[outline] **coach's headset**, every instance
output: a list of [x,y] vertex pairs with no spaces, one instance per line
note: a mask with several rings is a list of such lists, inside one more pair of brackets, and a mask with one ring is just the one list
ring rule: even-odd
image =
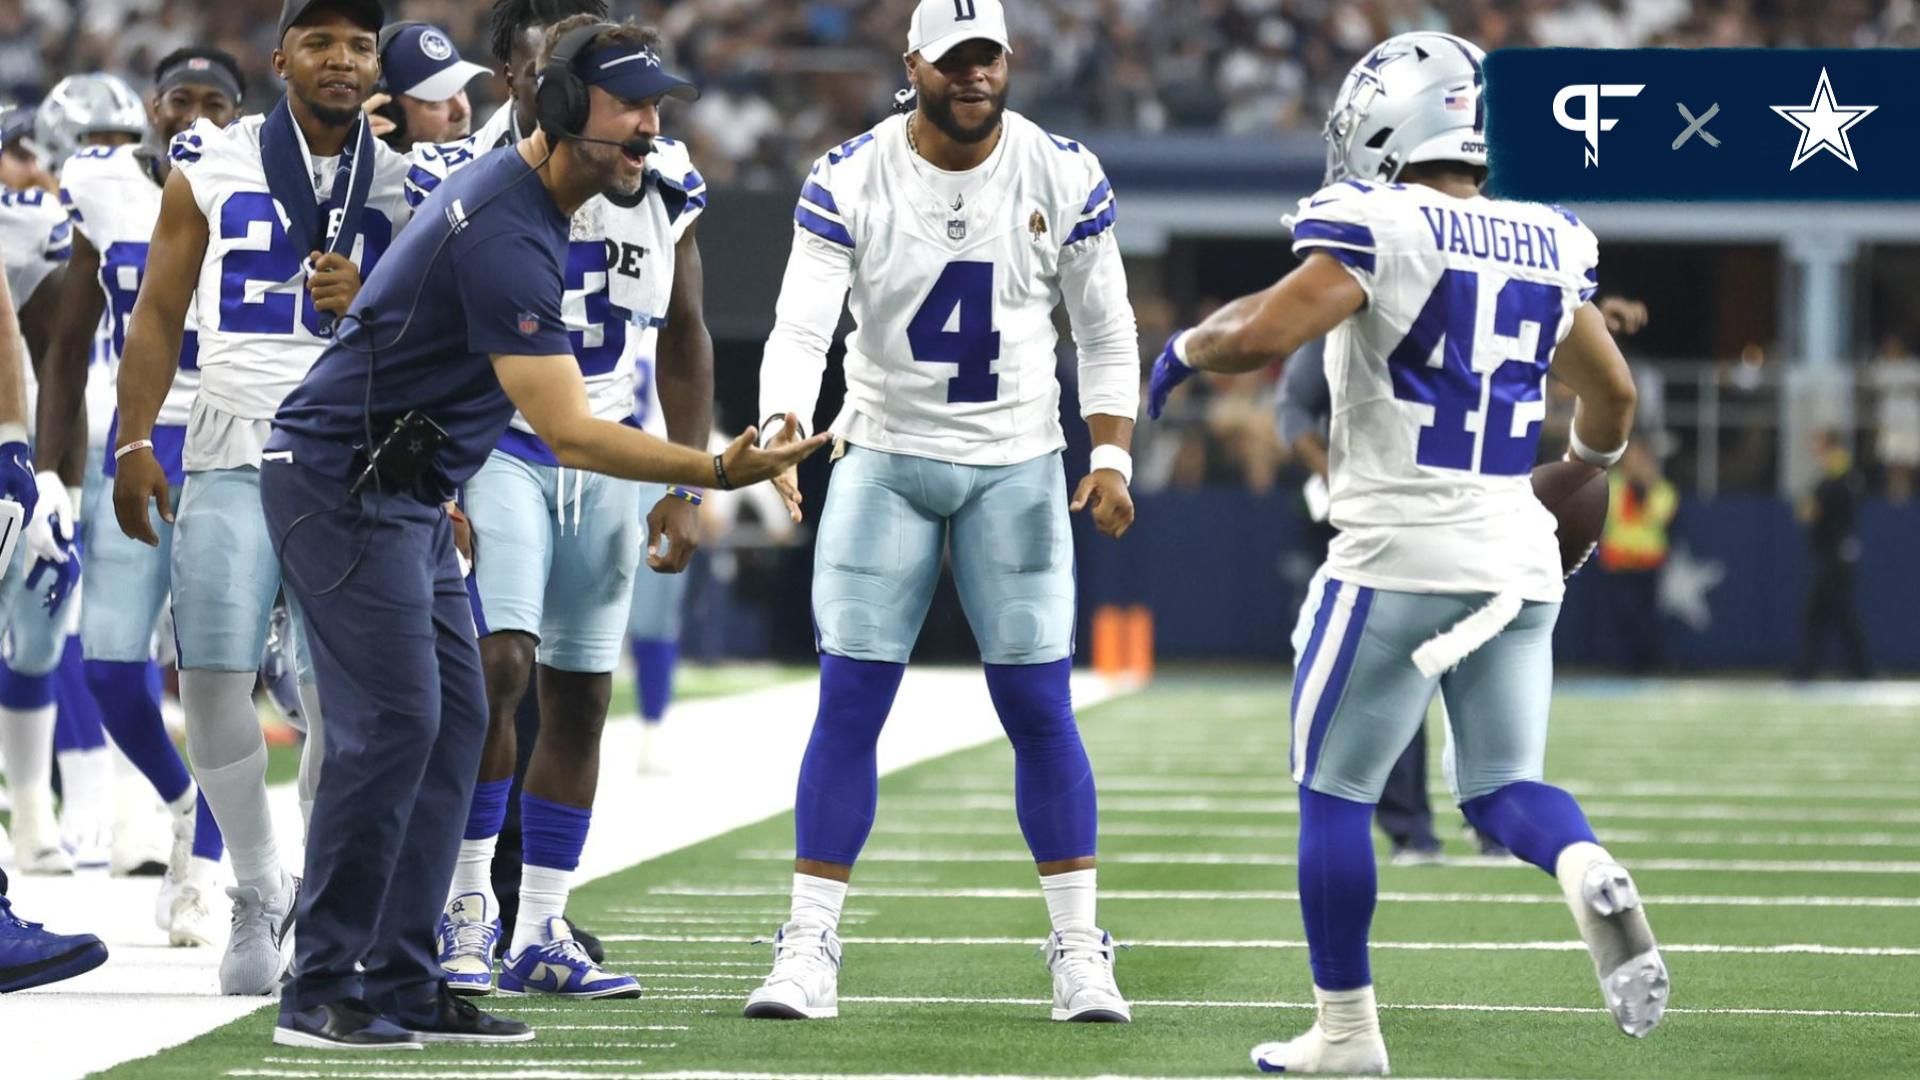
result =
[[377,54],[380,61],[381,73],[374,89],[375,93],[389,95],[389,101],[374,111],[374,115],[390,120],[396,126],[388,137],[402,144],[407,142],[407,123],[405,111],[398,99],[400,94],[391,88],[387,75],[387,52],[394,39],[408,28],[423,25],[420,21],[402,21],[385,25],[379,33],[377,41]]
[[548,63],[541,71],[536,91],[536,117],[539,128],[553,138],[617,147],[634,156],[645,157],[653,153],[654,145],[650,137],[640,135],[621,141],[590,138],[583,134],[592,114],[589,89],[574,67],[578,55],[601,33],[620,29],[616,23],[599,22],[579,27],[562,36],[551,52]]

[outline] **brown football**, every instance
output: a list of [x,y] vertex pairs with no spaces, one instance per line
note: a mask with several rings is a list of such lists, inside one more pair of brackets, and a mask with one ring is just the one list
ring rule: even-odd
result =
[[1532,489],[1537,499],[1554,515],[1563,571],[1568,574],[1581,565],[1601,537],[1609,509],[1609,490],[1605,471],[1582,462],[1560,461],[1537,466],[1531,473]]

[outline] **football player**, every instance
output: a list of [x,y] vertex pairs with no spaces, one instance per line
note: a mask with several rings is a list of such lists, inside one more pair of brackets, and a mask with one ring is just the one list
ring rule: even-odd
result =
[[[270,422],[286,393],[303,378],[408,211],[402,190],[407,161],[375,140],[360,110],[377,77],[376,37],[384,16],[376,0],[287,0],[272,64],[289,91],[271,111],[220,128],[205,118],[176,137],[145,273],[125,337],[119,382],[114,507],[122,531],[145,544],[160,543],[153,517],[175,525],[172,585],[182,700],[196,775],[228,844],[235,874],[233,930],[219,972],[223,993],[249,995],[274,992],[289,964],[295,883],[282,867],[264,783],[267,753],[252,695],[281,574],[259,501],[259,463]],[[170,510],[173,483],[159,457],[157,421],[177,375],[189,313],[196,315],[200,385],[186,422],[178,519]],[[324,746],[323,722],[316,700],[302,711],[309,729],[299,784],[303,809],[310,808]],[[302,694],[313,697],[310,665],[302,658]]]
[[[1053,928],[1044,952],[1054,980],[1053,1020],[1127,1022],[1131,1010],[1114,983],[1112,940],[1095,923],[1096,785],[1070,703],[1075,586],[1069,510],[1090,509],[1102,533],[1117,538],[1132,524],[1129,448],[1139,392],[1135,320],[1114,232],[1114,192],[1093,152],[1006,109],[1011,51],[1000,0],[923,0],[912,16],[904,62],[918,104],[819,158],[800,192],[792,249],[761,371],[761,412],[775,429],[785,417],[811,424],[827,355],[847,295],[857,326],[846,342],[846,403],[833,425],[837,459],[818,529],[812,599],[822,668],[819,711],[800,770],[796,807],[797,853],[790,918],[778,934],[772,973],[747,1001],[747,1017],[818,1018],[837,1016],[838,917],[878,803],[875,749],[949,549],[958,591],[981,649],[990,695],[1014,748],[1017,817],[1036,864]],[[1069,502],[1063,466],[1053,311],[1064,302],[1078,350],[1080,410],[1093,436],[1092,466]],[[798,521],[800,495],[790,474],[780,484]]]
[[[464,490],[463,505],[474,535],[473,589],[490,709],[489,735],[443,926],[441,963],[455,992],[484,995],[493,989],[492,961],[499,909],[489,875],[516,763],[515,713],[537,669],[542,721],[519,802],[523,868],[518,909],[499,980],[500,991],[591,998],[638,996],[638,981],[594,965],[563,917],[589,826],[599,766],[599,744],[626,629],[641,546],[641,484],[564,468],[523,417],[516,417],[506,436]],[[704,447],[712,420],[712,344],[704,323],[702,270],[694,226],[705,206],[705,185],[682,144],[658,135],[644,153],[646,182],[636,202],[594,197],[574,215],[566,286],[569,336],[596,416],[625,421],[633,416],[637,370],[656,376],[666,428],[682,444]],[[657,499],[647,517],[647,567],[653,572],[680,573],[697,545],[699,489],[648,487]],[[411,176],[409,197],[424,197],[447,174],[485,152],[496,123],[466,146],[422,150]],[[661,69],[658,34],[643,30],[638,61],[651,70],[649,101],[695,97],[692,86]],[[551,25],[530,22],[513,28],[514,48],[535,47],[599,16],[588,12]],[[509,82],[520,130],[532,130],[537,80],[517,76]],[[502,19],[535,12],[513,0],[496,8]]]
[[[61,169],[61,198],[74,227],[71,292],[64,307],[62,362],[43,383],[42,437],[58,441],[69,423],[85,421],[88,330],[105,314],[110,321],[110,364],[118,364],[171,167],[164,148],[201,118],[222,129],[238,114],[246,84],[237,60],[220,50],[194,47],[172,52],[157,64],[152,96],[119,121],[125,126],[151,121],[154,142],[141,142],[144,131],[106,130],[101,119],[66,107],[59,125],[70,129],[78,148]],[[80,623],[86,678],[116,744],[143,773],[172,813],[173,841],[158,918],[176,946],[206,946],[218,939],[220,927],[209,905],[224,844],[205,800],[194,785],[167,730],[151,686],[152,638],[171,583],[172,526],[154,517],[158,547],[135,542],[108,521],[87,533],[87,596]],[[174,381],[160,407],[152,437],[173,498],[178,498],[187,421],[199,380],[197,323],[190,304]],[[115,462],[108,458],[88,470],[82,518],[91,525],[102,523]],[[102,432],[103,446],[113,440],[112,427]]]
[[1644,1037],[1662,1017],[1669,981],[1631,876],[1599,843],[1571,794],[1541,782],[1552,679],[1551,637],[1563,589],[1554,519],[1532,494],[1530,485],[1549,370],[1577,393],[1571,455],[1604,469],[1622,456],[1634,412],[1634,382],[1595,305],[1597,239],[1571,213],[1557,207],[1486,199],[1482,50],[1452,35],[1417,31],[1384,41],[1350,71],[1328,119],[1329,185],[1306,201],[1292,226],[1299,267],[1264,292],[1236,300],[1168,342],[1150,377],[1149,414],[1157,417],[1170,391],[1194,371],[1251,372],[1325,334],[1332,417],[1328,447],[1332,521],[1340,530],[1302,608],[1292,702],[1292,766],[1300,797],[1299,889],[1320,1016],[1303,1036],[1254,1048],[1255,1064],[1269,1072],[1385,1074],[1389,1063],[1378,1022],[1366,944],[1377,890],[1368,824],[1390,769],[1422,721],[1435,688],[1444,696],[1453,736],[1452,785],[1472,826],[1557,878],[1594,961],[1606,1004],[1625,1033]]

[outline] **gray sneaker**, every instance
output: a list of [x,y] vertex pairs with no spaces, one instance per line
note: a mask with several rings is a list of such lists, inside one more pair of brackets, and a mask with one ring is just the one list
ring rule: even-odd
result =
[[256,887],[236,887],[225,890],[232,902],[231,935],[221,960],[219,976],[221,993],[230,996],[259,996],[277,993],[291,965],[293,953],[292,925],[300,882],[283,874],[283,886],[279,900],[284,907],[269,906]]

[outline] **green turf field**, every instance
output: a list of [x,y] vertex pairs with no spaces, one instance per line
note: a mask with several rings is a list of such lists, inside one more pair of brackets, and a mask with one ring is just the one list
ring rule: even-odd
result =
[[[1136,1004],[1134,1025],[1071,1028],[1047,1021],[1049,982],[1036,949],[1047,923],[1013,818],[1010,751],[1000,745],[954,754],[886,780],[878,824],[848,904],[840,1020],[802,1024],[741,1021],[737,1010],[770,958],[763,944],[784,915],[792,825],[785,815],[597,882],[575,895],[575,917],[606,936],[615,966],[642,975],[649,996],[632,1003],[495,1002],[541,1027],[540,1040],[525,1047],[348,1059],[269,1046],[270,1010],[110,1075],[131,1078],[508,1076],[536,1080],[632,1075],[1008,1074],[1246,1075],[1248,1046],[1304,1028],[1310,994],[1290,860],[1296,816],[1286,769],[1285,685],[1275,679],[1164,677],[1147,692],[1086,713],[1085,734],[1102,782],[1102,924],[1134,947],[1119,958],[1119,982]],[[1396,1075],[1434,1077],[1881,1077],[1916,1074],[1920,1025],[1920,714],[1913,708],[1770,690],[1683,686],[1626,694],[1599,687],[1560,694],[1549,774],[1584,794],[1603,838],[1639,875],[1675,979],[1666,1025],[1641,1043],[1612,1028],[1553,880],[1519,864],[1382,868],[1374,969]],[[1445,814],[1450,852],[1468,852]]]

